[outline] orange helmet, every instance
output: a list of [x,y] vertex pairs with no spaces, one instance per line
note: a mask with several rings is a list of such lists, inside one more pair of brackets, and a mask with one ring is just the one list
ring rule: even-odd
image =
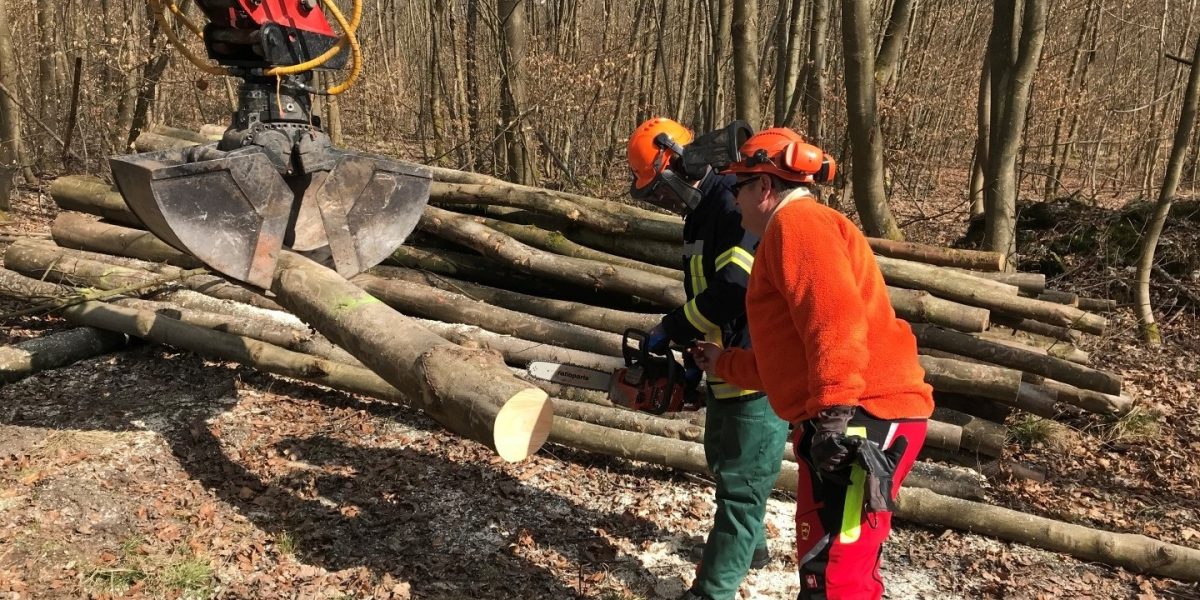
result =
[[778,127],[764,130],[750,137],[740,148],[742,159],[730,165],[723,173],[732,174],[764,173],[777,176],[785,180],[800,183],[830,183],[836,174],[836,162],[819,148],[806,142],[803,137],[792,129]]
[[691,130],[674,120],[656,117],[648,120],[638,126],[629,139],[627,149],[627,159],[634,176],[632,190],[635,195],[644,194],[664,170],[668,168],[671,160],[682,152],[682,148],[692,142],[694,136]]

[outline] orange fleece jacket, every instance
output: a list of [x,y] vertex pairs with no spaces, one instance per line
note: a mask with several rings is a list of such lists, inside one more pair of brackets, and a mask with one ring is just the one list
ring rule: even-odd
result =
[[908,324],[895,316],[882,275],[864,235],[844,215],[805,196],[788,201],[771,217],[757,250],[745,301],[753,349],[727,348],[716,363],[717,375],[740,388],[765,390],[775,412],[789,423],[809,419],[828,406],[859,405],[879,419],[927,418],[933,411],[932,388],[924,382],[924,372],[918,361],[916,340]]

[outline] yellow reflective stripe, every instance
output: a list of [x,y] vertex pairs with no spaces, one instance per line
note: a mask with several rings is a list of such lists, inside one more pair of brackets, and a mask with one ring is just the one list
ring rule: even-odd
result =
[[[866,471],[857,464],[853,464],[851,471],[851,482],[846,492],[839,541],[843,543],[852,543],[858,540],[861,532],[862,510],[865,487]],[[847,428],[846,435],[867,438],[866,428],[861,426]]]
[[706,334],[706,339],[709,332],[715,331],[719,332],[720,328],[702,314],[696,305],[694,299],[688,301],[684,306],[684,312],[685,316],[696,329]]
[[715,268],[719,270],[732,263],[740,267],[750,274],[754,260],[754,256],[743,248],[739,246],[734,246],[718,257],[715,263]]
[[697,296],[705,290],[707,286],[705,277],[703,271],[703,263],[701,255],[695,255],[691,258],[690,271],[691,271],[693,296]]
[[729,399],[760,393],[756,390],[745,390],[726,383],[710,380],[708,386],[714,398],[719,399]]
[[691,278],[693,299],[684,305],[684,312],[685,316],[695,329],[703,333],[706,341],[721,343],[721,328],[703,315],[695,304],[694,297],[699,295],[706,289],[707,285],[703,270],[703,255],[693,255],[690,260],[689,267]]

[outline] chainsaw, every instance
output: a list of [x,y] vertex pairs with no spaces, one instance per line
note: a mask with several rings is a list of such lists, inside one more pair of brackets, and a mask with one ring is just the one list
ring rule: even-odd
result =
[[559,384],[607,392],[610,400],[617,406],[658,415],[667,412],[694,411],[703,407],[703,395],[699,393],[695,384],[689,384],[684,377],[684,368],[672,354],[658,355],[649,352],[646,346],[647,333],[636,329],[627,329],[622,336],[622,353],[625,366],[610,372],[572,365],[535,361],[530,363],[527,373],[536,378]]

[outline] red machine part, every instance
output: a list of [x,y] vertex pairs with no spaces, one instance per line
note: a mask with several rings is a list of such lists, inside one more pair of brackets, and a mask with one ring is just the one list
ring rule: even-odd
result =
[[[307,8],[302,5],[302,0],[237,0],[238,7],[229,8],[224,24],[242,29],[256,28],[268,24],[275,24],[280,26],[319,34],[332,37],[335,35],[323,12],[318,8]],[[238,16],[248,16],[251,22],[248,22]],[[218,20],[214,15],[214,20]]]

